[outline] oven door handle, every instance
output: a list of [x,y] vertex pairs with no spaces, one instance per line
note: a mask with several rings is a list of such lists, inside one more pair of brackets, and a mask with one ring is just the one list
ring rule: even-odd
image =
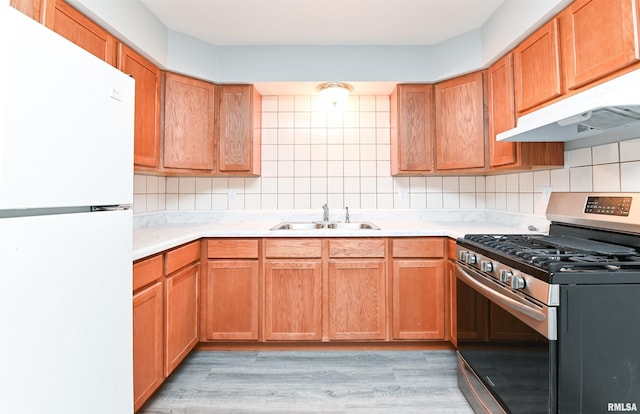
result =
[[469,272],[459,264],[457,263],[458,277],[481,292],[491,300],[502,304],[537,321],[545,321],[547,318],[544,312],[541,311],[531,304],[522,302],[516,299],[509,297],[489,286],[486,284],[491,282],[484,281],[484,277],[480,276],[477,277]]

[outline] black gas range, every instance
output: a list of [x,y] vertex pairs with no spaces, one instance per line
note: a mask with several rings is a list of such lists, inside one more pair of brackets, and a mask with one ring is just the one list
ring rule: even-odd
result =
[[477,412],[538,413],[601,413],[640,410],[640,255],[640,193],[552,193],[547,210],[547,218],[552,222],[548,234],[471,234],[457,240],[457,334],[460,388]]

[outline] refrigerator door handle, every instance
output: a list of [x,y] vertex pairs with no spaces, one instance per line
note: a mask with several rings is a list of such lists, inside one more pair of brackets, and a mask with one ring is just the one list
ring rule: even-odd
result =
[[129,210],[131,209],[131,205],[125,205],[122,204],[118,205],[111,205],[95,206],[91,206],[91,210],[92,212],[105,211],[116,211]]

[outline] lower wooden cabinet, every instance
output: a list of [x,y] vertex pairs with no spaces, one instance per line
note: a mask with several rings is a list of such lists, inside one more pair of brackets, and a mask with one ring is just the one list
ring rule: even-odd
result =
[[264,340],[309,340],[320,341],[322,336],[322,264],[321,260],[305,259],[299,260],[281,259],[279,260],[268,260],[265,264],[265,310],[264,314],[265,324]]
[[533,331],[497,305],[490,301],[489,306],[490,321],[489,326],[489,337],[491,340],[508,341],[524,341],[535,340],[541,337],[535,332],[531,332]]
[[469,286],[462,282],[456,284],[457,319],[457,340],[485,340],[488,334],[488,323],[489,319],[488,306],[488,300]]
[[382,340],[386,338],[386,281],[385,260],[381,259],[355,260],[330,260],[329,265],[329,340]]
[[343,238],[328,240],[328,271],[329,336],[329,340],[382,340],[387,338],[387,319],[386,296],[387,289],[386,266],[387,239],[381,238]]
[[200,266],[200,242],[196,241],[154,256],[135,262],[133,266],[133,356],[134,410],[138,410],[168,376],[196,345],[198,340],[198,293]]
[[162,256],[160,255],[135,263],[133,270],[133,373],[134,409],[138,410],[162,383],[164,379],[163,372],[164,353],[163,348],[163,312],[164,308],[162,275]]
[[392,241],[392,339],[445,339],[445,293],[444,260],[445,246],[443,238],[397,238]]
[[201,331],[201,340],[237,340],[254,341],[259,339],[259,294],[260,290],[259,251],[259,241],[255,239],[233,239],[211,239],[207,241],[207,274],[203,284],[203,303],[201,307],[202,316]]
[[208,265],[206,298],[205,331],[205,340],[258,340],[259,273],[258,260],[223,260],[221,261],[209,261]]
[[164,381],[163,370],[163,287],[160,281],[133,296],[133,320],[134,332],[133,336],[134,386],[134,410],[139,409],[142,405]]
[[165,355],[164,373],[167,377],[197,344],[199,338],[198,331],[198,292],[200,265],[199,261],[167,277],[165,283]]
[[393,260],[393,339],[444,339],[445,335],[444,300],[444,273],[442,260]]
[[200,241],[195,241],[170,250],[164,254],[165,294],[164,321],[165,325],[164,350],[164,375],[168,376],[196,345],[198,341],[199,277],[200,271],[200,256],[201,252]]

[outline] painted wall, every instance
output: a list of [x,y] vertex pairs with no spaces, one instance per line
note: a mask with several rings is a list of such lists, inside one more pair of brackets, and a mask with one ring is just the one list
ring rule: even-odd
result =
[[483,27],[432,46],[327,46],[310,47],[288,46],[215,46],[167,29],[140,0],[68,0],[74,5],[163,68],[217,82],[302,81],[366,81],[433,82],[486,67],[557,11],[568,4],[572,0],[506,0]]
[[135,175],[134,213],[170,210],[310,210],[319,209],[326,201],[332,208],[373,209],[416,209],[483,208],[542,215],[546,209],[545,191],[597,191],[601,192],[640,191],[640,138],[621,142],[565,151],[565,168],[559,169],[485,176],[409,177],[390,177],[389,96],[352,96],[344,107],[338,110],[329,109],[315,96],[263,96],[262,176],[249,178],[237,177],[162,177]]

